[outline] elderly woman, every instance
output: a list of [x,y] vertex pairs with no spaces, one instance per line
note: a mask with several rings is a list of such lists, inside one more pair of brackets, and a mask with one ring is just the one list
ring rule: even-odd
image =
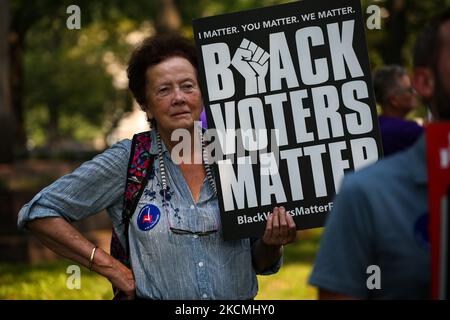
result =
[[[282,207],[276,207],[268,219],[265,233],[262,238],[224,241],[221,230],[219,206],[211,171],[205,163],[182,163],[178,165],[172,161],[171,151],[175,144],[171,139],[172,131],[181,128],[189,130],[194,135],[194,122],[199,120],[202,109],[202,99],[199,87],[195,47],[185,39],[174,35],[149,37],[132,55],[128,66],[129,87],[151,123],[151,144],[149,153],[154,159],[149,177],[128,225],[122,222],[122,206],[131,146],[130,140],[121,141],[93,159],[85,163],[72,173],[61,178],[37,194],[19,213],[19,227],[26,228],[38,236],[46,245],[59,254],[77,262],[104,276],[128,298],[167,299],[253,299],[257,293],[257,273],[268,274],[276,272],[280,266],[283,245],[295,240],[296,228],[293,219]],[[130,268],[93,244],[80,234],[70,223],[96,213],[106,209],[112,219],[114,230],[123,246],[129,249]],[[152,217],[144,215],[153,209]],[[191,148],[193,157],[196,148]]]

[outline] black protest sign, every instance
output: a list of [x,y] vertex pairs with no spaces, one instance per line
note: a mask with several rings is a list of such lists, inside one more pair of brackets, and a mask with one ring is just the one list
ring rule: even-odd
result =
[[207,117],[208,127],[215,129],[209,151],[215,160],[213,167],[216,174],[224,237],[230,239],[262,235],[268,215],[275,205],[282,205],[293,217],[299,229],[321,227],[333,204],[332,199],[338,190],[344,173],[360,168],[376,161],[382,153],[361,8],[358,0],[307,0],[298,2],[194,20],[193,25],[199,60],[199,75]]

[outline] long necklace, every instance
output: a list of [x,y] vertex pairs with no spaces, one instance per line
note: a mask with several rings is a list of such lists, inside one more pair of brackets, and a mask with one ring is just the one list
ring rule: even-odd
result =
[[[166,170],[163,157],[162,150],[162,144],[160,135],[158,130],[156,129],[157,142],[158,146],[158,150],[159,164],[161,180],[164,196],[163,195],[165,201],[167,188]],[[203,134],[201,134],[202,150],[202,155],[207,178],[215,194],[217,194],[217,191],[214,179],[212,173],[211,168],[209,164],[208,159],[206,152],[205,143],[203,138]]]

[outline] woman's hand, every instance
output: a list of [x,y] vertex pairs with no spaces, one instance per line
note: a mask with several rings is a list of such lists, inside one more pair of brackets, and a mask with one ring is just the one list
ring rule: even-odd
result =
[[263,244],[270,246],[280,246],[288,244],[294,242],[296,238],[296,225],[291,215],[286,212],[284,207],[274,207],[273,213],[269,215],[266,226],[265,232],[262,238]]
[[136,287],[133,272],[118,260],[108,254],[104,250],[98,249],[96,254],[94,260],[93,270],[106,277],[112,284],[115,290],[115,294],[114,299],[125,300],[131,300],[135,298],[135,291]]
[[252,248],[252,253],[255,269],[258,272],[262,272],[275,264],[278,259],[282,256],[282,246],[296,240],[296,225],[291,215],[286,212],[284,207],[275,207],[267,220],[265,232],[262,238],[258,239]]
[[122,300],[130,300],[135,299],[135,291],[136,289],[134,276],[131,270],[118,261],[116,259],[116,262],[112,272],[108,277],[109,280],[117,291],[120,292],[120,297],[114,297]]

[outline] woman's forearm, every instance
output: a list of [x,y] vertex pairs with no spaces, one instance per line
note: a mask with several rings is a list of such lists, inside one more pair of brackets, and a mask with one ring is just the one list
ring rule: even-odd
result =
[[33,231],[33,234],[47,247],[59,255],[78,263],[85,266],[88,266],[89,262],[87,258],[80,255],[68,249],[58,242],[52,239],[51,237],[39,232]]
[[36,219],[27,223],[26,227],[51,249],[60,255],[75,261],[87,267],[89,266],[89,261],[92,250],[95,246],[88,240],[69,223],[62,218],[54,217],[50,217],[46,218]]
[[[54,217],[47,218],[36,219],[27,223],[27,228],[34,234],[47,246],[53,251],[62,256],[79,263],[89,268],[90,263],[89,259],[95,246],[68,222],[62,218]],[[115,259],[99,248],[95,251],[95,257],[92,264],[92,269],[102,275],[109,278],[114,270]]]
[[[90,266],[90,258],[95,246],[88,240],[69,223],[62,218],[54,217],[36,219],[27,223],[26,227],[42,241],[46,245],[52,250],[58,254],[88,267]],[[134,298],[135,286],[134,277],[132,271],[101,249],[96,249],[94,258],[92,262],[92,270],[104,276],[110,280],[114,286],[125,293],[126,298]]]

